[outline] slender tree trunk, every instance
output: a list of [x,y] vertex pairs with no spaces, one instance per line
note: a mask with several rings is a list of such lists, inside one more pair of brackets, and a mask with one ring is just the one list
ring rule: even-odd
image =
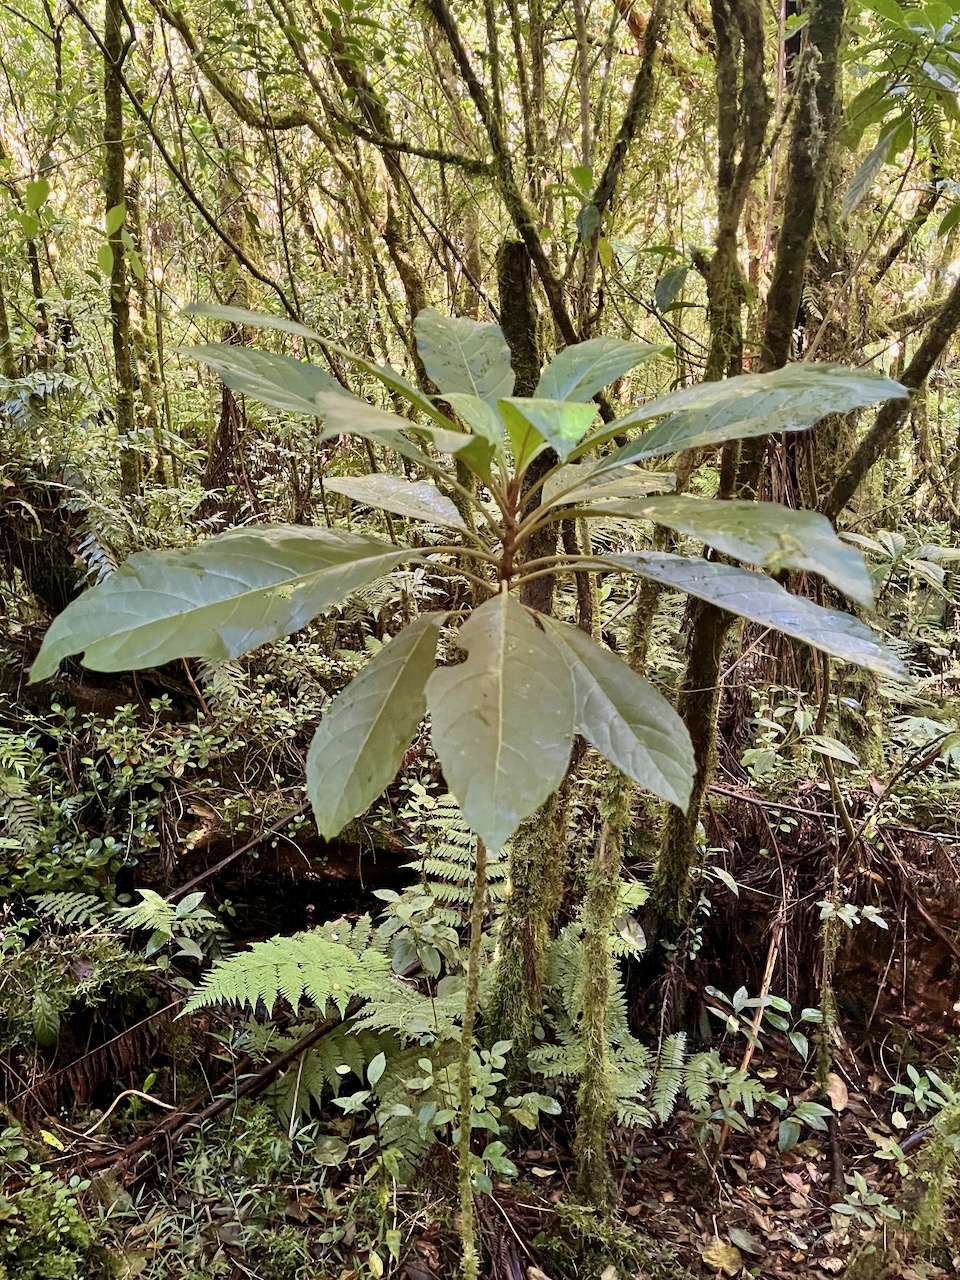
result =
[[[130,332],[129,295],[122,219],[114,215],[115,225],[106,238],[111,252],[109,309],[116,384],[116,427],[121,440],[120,467],[120,487],[122,496],[138,496],[141,483],[139,453],[132,443],[135,426],[135,395],[136,381]],[[128,45],[124,24],[123,0],[106,0],[104,26],[104,190],[107,215],[125,204],[125,170],[122,68]]]

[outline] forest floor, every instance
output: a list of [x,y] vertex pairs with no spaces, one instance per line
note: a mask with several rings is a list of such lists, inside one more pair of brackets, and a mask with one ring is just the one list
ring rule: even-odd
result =
[[[949,1194],[933,1207],[940,1244],[924,1256],[904,1243],[930,1184],[945,1191],[950,1169],[933,1126],[944,1089],[951,1106],[960,1001],[960,842],[904,824],[879,827],[845,874],[852,906],[881,905],[884,927],[842,925],[832,980],[837,1009],[825,1095],[814,1081],[815,1037],[804,1059],[779,1032],[766,1029],[753,1046],[734,1035],[715,1039],[725,1060],[750,1072],[782,1096],[789,1108],[817,1099],[831,1110],[820,1131],[806,1127],[792,1149],[782,1151],[781,1112],[764,1102],[732,1128],[700,1132],[682,1103],[663,1126],[614,1130],[615,1211],[609,1220],[578,1207],[568,1115],[511,1150],[519,1174],[478,1201],[490,1280],[671,1280],[732,1276],[925,1280],[960,1273]],[[214,1276],[232,1280],[363,1280],[383,1274],[402,1280],[454,1280],[458,1261],[455,1172],[447,1149],[432,1156],[421,1181],[384,1191],[370,1164],[352,1160],[312,1168],[309,1147],[283,1148],[282,1131],[262,1103],[237,1102],[230,1073],[218,1082],[217,1023],[202,1031],[216,1048],[203,1067],[208,1077],[178,1129],[133,1095],[117,1129],[81,1106],[77,1121],[51,1118],[82,1099],[84,1080],[75,1072],[56,1106],[47,1106],[43,1141],[60,1152],[57,1174],[91,1178],[127,1280]],[[721,774],[707,827],[713,854],[730,876],[713,880],[698,952],[671,973],[629,990],[637,1033],[655,1039],[658,1013],[683,1005],[685,1023],[717,1036],[717,1002],[702,993],[784,991],[794,1010],[816,1001],[821,978],[819,904],[835,868],[823,790],[813,785],[774,801]],[[348,849],[326,862],[324,886],[267,851],[257,864],[235,859],[228,872],[246,936],[270,934],[284,918],[288,932],[364,905],[371,883],[350,869]],[[315,1132],[348,1134],[347,1118],[331,1106],[315,1118]],[[396,880],[399,862],[388,855],[378,864],[377,886]],[[865,1249],[891,1250],[883,1265],[850,1264]],[[854,822],[868,817],[873,799],[867,791],[852,804]],[[196,1270],[183,1270],[183,1242],[189,1242]],[[257,1253],[248,1252],[251,1221],[258,1222]],[[250,1063],[232,1063],[233,1076],[256,1074]],[[87,1107],[103,1090],[93,1079]]]

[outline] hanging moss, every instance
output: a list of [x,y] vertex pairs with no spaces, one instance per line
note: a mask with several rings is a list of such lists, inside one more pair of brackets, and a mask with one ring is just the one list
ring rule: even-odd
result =
[[488,1042],[512,1041],[514,1063],[522,1062],[531,1044],[541,1015],[542,1001],[541,990],[548,944],[562,899],[567,857],[567,814],[571,785],[570,776],[537,812],[522,823],[511,844],[506,901],[499,939],[499,956],[485,1022]]
[[582,1080],[578,1094],[578,1118],[574,1150],[577,1163],[577,1188],[583,1199],[597,1206],[610,1205],[613,1187],[609,1155],[610,1126],[616,1111],[612,1082],[607,1017],[610,995],[610,939],[619,904],[624,837],[631,823],[631,783],[621,772],[611,769],[599,807],[603,826],[587,873],[583,912],[582,967],[583,972],[581,1041],[583,1052]]

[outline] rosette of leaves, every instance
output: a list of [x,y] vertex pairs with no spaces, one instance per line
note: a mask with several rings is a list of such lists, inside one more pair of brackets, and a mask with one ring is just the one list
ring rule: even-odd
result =
[[[761,569],[813,571],[864,607],[873,603],[870,581],[858,550],[840,541],[824,517],[767,503],[704,500],[661,492],[670,479],[642,468],[649,460],[738,438],[807,429],[823,418],[907,394],[881,374],[811,363],[675,391],[601,424],[593,396],[662,349],[605,336],[562,350],[543,371],[534,397],[516,397],[508,349],[498,326],[425,312],[415,322],[417,350],[440,395],[428,397],[396,371],[326,345],[410,406],[407,419],[358,399],[314,365],[266,351],[214,343],[187,349],[236,390],[277,409],[321,420],[323,438],[351,436],[378,444],[404,461],[396,472],[326,479],[327,486],[364,505],[450,530],[450,541],[427,548],[404,547],[353,531],[283,525],[236,528],[180,550],[135,553],[114,575],[76,600],[51,624],[31,677],[48,678],[66,655],[83,652],[86,665],[101,670],[135,669],[182,657],[224,661],[295,631],[357,589],[405,565],[430,563],[432,570],[468,578],[481,602],[465,612],[423,612],[378,652],[327,709],[308,753],[308,789],[320,831],[329,838],[364,811],[393,779],[426,713],[446,781],[470,826],[490,847],[499,847],[560,783],[568,766],[574,734],[580,734],[622,772],[669,803],[687,805],[695,765],[687,732],[675,711],[652,686],[581,630],[522,606],[518,589],[535,574],[593,571],[649,578],[817,647],[836,658],[889,674],[900,674],[900,663],[859,619],[792,595]],[[525,557],[530,539],[553,521],[612,516],[667,526],[755,569],[653,551],[595,556]],[[193,313],[323,339],[299,325],[230,308],[196,306]],[[459,664],[437,666],[438,638],[446,625],[458,625]],[[536,485],[525,484],[532,461],[551,449],[553,466]]]

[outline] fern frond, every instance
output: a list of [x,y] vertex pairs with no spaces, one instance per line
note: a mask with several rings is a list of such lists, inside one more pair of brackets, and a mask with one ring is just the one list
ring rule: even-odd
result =
[[684,1077],[684,1065],[686,1054],[686,1035],[681,1031],[666,1038],[662,1043],[654,1081],[651,1103],[652,1108],[662,1123],[666,1122],[672,1114],[683,1085]]
[[389,963],[383,955],[371,950],[358,957],[345,943],[329,941],[313,931],[286,937],[277,937],[253,945],[249,950],[217,963],[205,977],[185,1007],[184,1014],[214,1003],[230,1003],[253,1008],[261,1001],[271,1011],[282,996],[296,1011],[307,997],[322,1011],[330,1001],[343,1015],[352,998],[383,998],[385,988],[400,987],[391,978]]
[[79,541],[76,548],[77,556],[85,566],[85,575],[92,585],[98,585],[111,575],[118,567],[117,558],[112,550],[101,541],[101,536],[98,531],[91,529]]
[[723,1076],[723,1065],[715,1049],[692,1055],[687,1064],[684,1082],[684,1090],[691,1105],[696,1109],[704,1108],[711,1100],[714,1083]]
[[50,892],[32,896],[29,901],[40,916],[58,926],[76,929],[86,929],[101,922],[108,911],[108,905],[98,895],[80,892]]
[[199,667],[200,680],[206,697],[214,707],[227,709],[240,707],[249,696],[246,671],[238,661],[225,659],[221,661],[213,660],[201,660]]
[[386,941],[378,936],[373,929],[370,914],[364,914],[354,921],[342,917],[319,925],[313,932],[318,937],[331,942],[340,943],[350,949],[354,954],[359,956],[372,949],[386,954],[388,949]]
[[28,783],[14,773],[0,777],[0,826],[6,830],[7,837],[15,842],[21,849],[28,851],[35,846],[39,839],[41,828],[38,799],[31,794]]
[[441,1040],[450,1040],[459,1038],[459,1022],[463,1013],[463,994],[459,991],[444,996],[423,994],[415,988],[395,979],[388,989],[381,989],[357,1016],[354,1025],[358,1030],[375,1031],[393,1031],[406,1040],[429,1036]]
[[152,890],[140,889],[141,902],[128,907],[119,907],[114,910],[113,917],[119,927],[126,929],[146,929],[170,932],[177,918],[177,909],[175,904],[168,902],[160,895]]

